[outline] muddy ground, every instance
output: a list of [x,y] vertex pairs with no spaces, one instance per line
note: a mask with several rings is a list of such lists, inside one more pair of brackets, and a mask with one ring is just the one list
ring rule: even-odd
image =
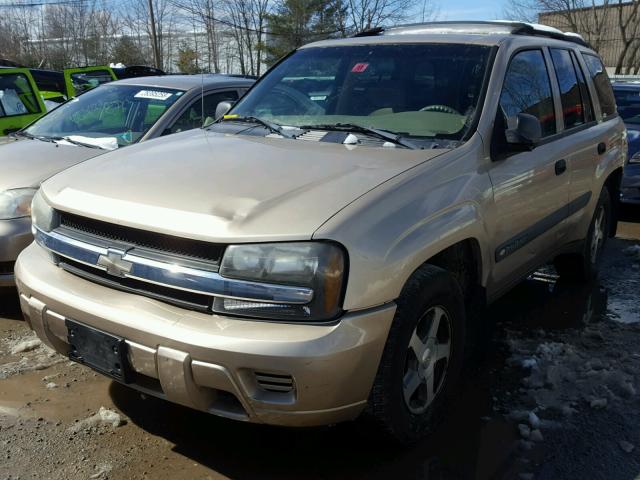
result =
[[458,394],[434,435],[411,449],[399,449],[382,442],[365,420],[328,428],[299,430],[252,425],[225,420],[144,396],[74,364],[39,345],[22,320],[14,291],[0,292],[0,479],[119,479],[142,478],[166,479],[253,478],[303,479],[376,478],[437,479],[640,479],[640,211],[627,210],[617,239],[609,242],[600,282],[589,285],[571,285],[557,280],[552,269],[542,269],[482,314],[487,326],[480,345],[467,366]]

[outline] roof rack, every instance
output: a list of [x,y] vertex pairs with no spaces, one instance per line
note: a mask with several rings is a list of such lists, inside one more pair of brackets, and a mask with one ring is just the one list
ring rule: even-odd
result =
[[385,27],[376,27],[370,29],[359,32],[351,36],[354,38],[361,37],[375,36],[380,34],[384,32],[385,31]]
[[465,34],[505,34],[535,36],[539,36],[572,42],[590,48],[589,44],[578,34],[570,32],[563,32],[555,28],[538,24],[510,21],[496,20],[498,21],[444,21],[409,24],[390,27],[378,27],[357,33],[353,37],[361,37],[383,35],[421,34],[427,33],[438,34],[456,33]]

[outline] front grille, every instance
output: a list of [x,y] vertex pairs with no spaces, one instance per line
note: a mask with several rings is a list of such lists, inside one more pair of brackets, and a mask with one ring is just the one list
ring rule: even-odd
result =
[[219,265],[226,246],[198,240],[188,239],[119,225],[79,216],[74,214],[59,211],[60,224],[66,228],[101,238],[107,241],[111,241],[144,248],[166,254],[182,256],[207,261]]
[[294,384],[293,377],[289,375],[276,374],[257,372],[255,372],[256,381],[263,390],[274,393],[288,393],[294,391]]
[[103,271],[66,258],[60,258],[59,266],[70,273],[81,277],[92,282],[111,288],[129,293],[141,295],[184,308],[201,312],[210,313],[213,298],[209,296],[185,291],[128,278],[124,278],[112,276]]
[[14,272],[15,262],[0,262],[0,275],[12,275]]

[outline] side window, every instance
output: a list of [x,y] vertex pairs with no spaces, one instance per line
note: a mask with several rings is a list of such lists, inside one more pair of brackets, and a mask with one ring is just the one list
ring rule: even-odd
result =
[[96,87],[102,84],[111,82],[113,79],[108,70],[94,70],[96,71],[80,72],[71,74],[71,80],[77,95],[83,92]]
[[582,68],[579,63],[575,53],[571,52],[572,61],[578,78],[578,82],[581,94],[583,104],[585,119],[586,122],[591,122],[595,120],[595,114],[593,108],[593,104]]
[[599,101],[604,121],[616,114],[616,104],[609,78],[603,65],[599,57],[589,54],[582,54],[592,79],[598,96]]
[[34,93],[26,76],[19,73],[5,74],[0,76],[0,117],[6,117],[39,113],[40,107]]
[[507,128],[515,128],[517,115],[521,113],[529,114],[538,118],[541,124],[543,137],[551,135],[556,133],[556,121],[550,81],[544,57],[541,50],[528,50],[516,54],[512,59],[507,71],[500,99],[500,106],[505,117]]
[[582,99],[576,72],[569,51],[562,49],[551,49],[550,51],[560,90],[562,108],[565,128],[567,130],[585,123]]
[[170,128],[170,133],[176,133],[201,127],[212,123],[215,119],[215,112],[218,104],[223,101],[235,101],[239,98],[236,90],[228,90],[230,91],[218,92],[207,95],[203,99],[199,98],[192,103],[187,109],[174,123]]

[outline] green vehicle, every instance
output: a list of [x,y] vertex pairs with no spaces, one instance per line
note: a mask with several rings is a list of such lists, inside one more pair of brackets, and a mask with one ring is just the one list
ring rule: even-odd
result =
[[51,109],[61,103],[101,84],[116,80],[116,76],[110,67],[104,66],[66,69],[62,72],[47,71],[24,68],[0,68],[0,138],[25,127]]
[[44,114],[47,110],[43,99],[29,70],[25,68],[2,68],[0,72],[0,137],[21,129]]
[[99,85],[113,81],[118,79],[110,67],[104,66],[97,66],[95,67],[90,67],[66,69],[63,72],[67,99],[76,96]]

